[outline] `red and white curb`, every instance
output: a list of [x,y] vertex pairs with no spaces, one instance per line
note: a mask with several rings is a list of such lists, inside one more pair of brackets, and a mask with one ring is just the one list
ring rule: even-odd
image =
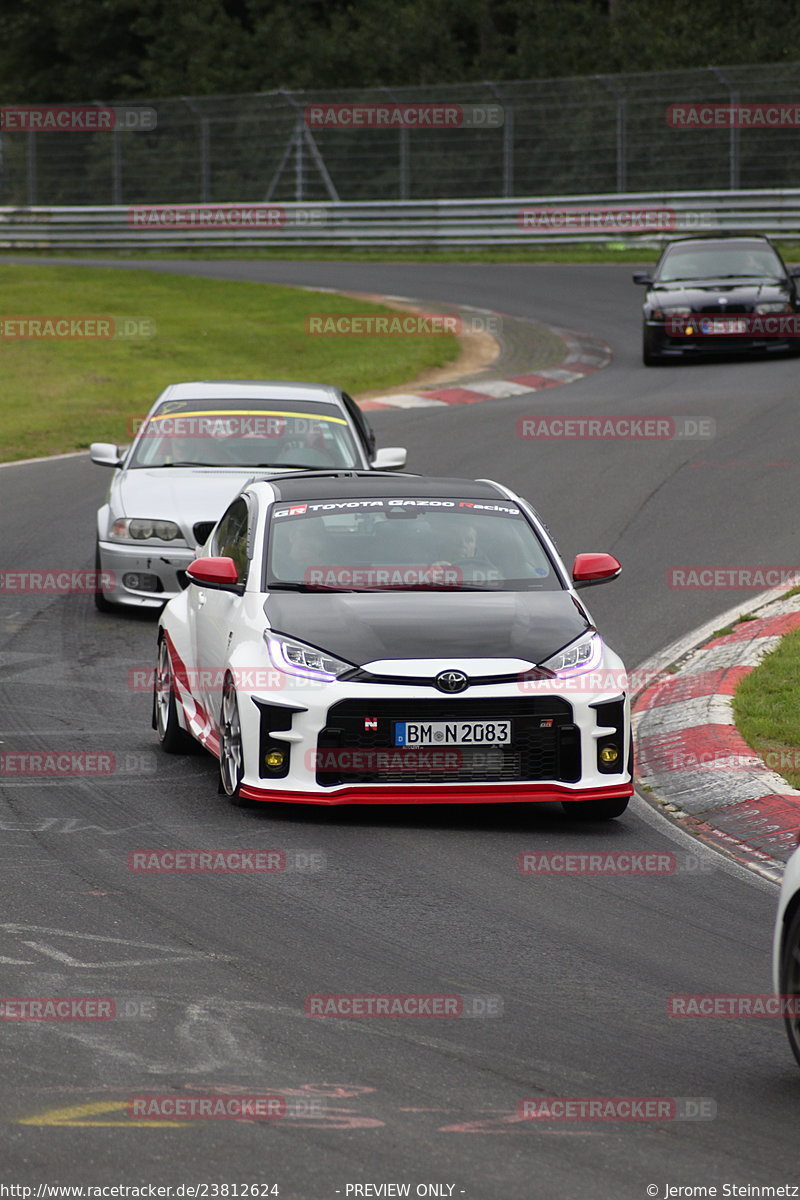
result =
[[[673,674],[662,671],[635,699],[633,707],[638,780],[689,831],[748,864],[765,868],[764,873],[779,877],[782,864],[794,850],[800,830],[800,794],[750,748],[736,728],[731,700],[738,684],[776,646],[783,635],[800,626],[800,595],[786,598],[772,594],[741,612],[758,614],[754,619],[741,621],[731,633],[709,638],[683,656]],[[647,664],[641,669],[645,678],[654,678]]]
[[[538,323],[559,338],[564,346],[563,365],[504,378],[466,376],[462,381],[413,393],[396,393],[375,397],[359,402],[364,410],[403,409],[469,404],[530,393],[579,381],[595,371],[604,367],[611,361],[612,353],[607,343],[593,336],[555,326]],[[470,309],[466,311],[483,313],[502,319],[504,314],[490,313],[486,310]],[[513,320],[522,323],[520,317]]]

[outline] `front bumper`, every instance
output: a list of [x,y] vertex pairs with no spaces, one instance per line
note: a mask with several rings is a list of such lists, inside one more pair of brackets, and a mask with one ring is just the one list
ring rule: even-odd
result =
[[[233,665],[213,674],[213,687],[199,695],[169,639],[181,723],[210,751],[219,756],[219,718],[223,677],[230,676],[236,687],[244,756],[241,796],[255,800],[310,804],[473,804],[503,802],[571,802],[632,795],[629,750],[631,734],[629,699],[624,692],[576,691],[526,682],[471,686],[458,697],[444,695],[433,686],[345,681],[326,683],[299,679],[265,667],[255,671]],[[512,741],[506,748],[493,745],[464,748],[448,758],[454,747],[430,747],[414,755],[391,744],[397,719],[417,720],[512,721]],[[616,744],[619,759],[611,766],[601,763],[601,749]],[[269,766],[268,757],[278,750],[284,761],[276,768]],[[335,756],[342,769],[331,769],[331,755]],[[611,666],[622,669],[617,658]]]
[[[180,593],[186,585],[185,570],[196,556],[196,552],[186,547],[171,549],[165,544],[163,548],[151,546],[136,546],[125,543],[102,541],[99,541],[100,569],[113,579],[113,586],[103,590],[105,597],[111,603],[138,608],[159,609],[169,600]],[[144,590],[125,585],[125,577],[137,574],[156,575],[160,587],[154,590]]]
[[[645,320],[645,338],[650,352],[668,357],[698,357],[704,355],[713,355],[717,356],[777,352],[786,352],[795,348],[796,343],[787,338],[757,337],[753,338],[737,335],[723,335],[673,336],[667,333],[665,323],[661,321]],[[707,313],[696,313],[696,318],[714,316]]]

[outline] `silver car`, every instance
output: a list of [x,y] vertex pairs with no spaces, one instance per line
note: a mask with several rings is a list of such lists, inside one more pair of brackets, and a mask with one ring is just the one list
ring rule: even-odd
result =
[[109,443],[93,443],[90,448],[92,462],[115,469],[106,501],[98,511],[95,567],[99,575],[94,603],[104,613],[120,607],[159,608],[187,585],[185,570],[225,509],[251,476],[307,468],[400,470],[406,463],[406,450],[398,448],[375,449],[375,435],[357,403],[338,388],[310,383],[271,381],[206,381],[171,384],[156,400],[127,451]]

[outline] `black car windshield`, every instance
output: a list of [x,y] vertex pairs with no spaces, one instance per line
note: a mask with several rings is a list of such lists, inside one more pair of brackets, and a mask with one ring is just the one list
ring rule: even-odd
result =
[[673,246],[666,252],[655,278],[657,282],[671,282],[726,278],[784,279],[785,274],[779,258],[771,247],[759,243],[735,244],[720,242],[692,242]]
[[144,468],[200,465],[247,468],[286,467],[333,468],[361,468],[363,464],[356,452],[354,439],[344,412],[334,405],[278,400],[243,400],[166,401],[152,416],[141,431],[129,467]]
[[523,590],[560,590],[563,586],[543,545],[516,503],[503,501],[419,497],[413,499],[388,497],[275,504],[271,517],[266,588],[298,591]]

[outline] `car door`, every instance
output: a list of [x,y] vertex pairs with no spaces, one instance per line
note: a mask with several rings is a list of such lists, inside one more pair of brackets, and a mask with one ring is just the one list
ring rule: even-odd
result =
[[[223,686],[230,648],[242,599],[239,591],[207,587],[193,583],[194,633],[194,659],[198,669],[199,692],[214,732],[218,728]],[[209,552],[212,556],[232,558],[237,568],[239,588],[244,588],[250,567],[249,547],[250,510],[247,500],[239,495],[228,508],[212,537]]]

